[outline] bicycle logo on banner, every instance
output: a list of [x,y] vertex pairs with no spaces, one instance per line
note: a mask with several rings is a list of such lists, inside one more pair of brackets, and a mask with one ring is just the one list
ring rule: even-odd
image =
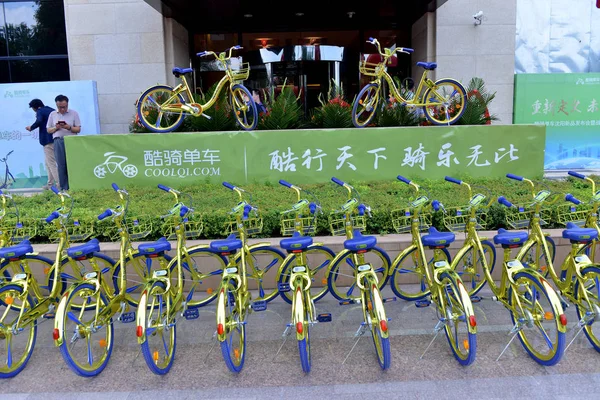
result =
[[94,175],[98,178],[102,179],[106,177],[107,173],[114,174],[118,169],[122,172],[125,177],[130,178],[137,176],[138,170],[136,166],[132,164],[124,164],[128,159],[127,157],[118,155],[114,152],[108,152],[103,155],[108,158],[101,164],[97,165],[94,169]]

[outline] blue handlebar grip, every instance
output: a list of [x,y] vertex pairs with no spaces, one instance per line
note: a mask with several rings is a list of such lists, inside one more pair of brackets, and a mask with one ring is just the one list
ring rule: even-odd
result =
[[201,57],[205,55],[206,53],[206,51],[202,51],[202,52],[197,53],[197,56]]
[[570,193],[565,196],[565,200],[571,202],[576,205],[578,205],[582,202],[576,198],[571,194]]
[[519,181],[523,181],[523,177],[516,175],[512,174],[508,173],[510,174],[506,174],[506,176],[507,178]]
[[445,180],[452,183],[459,184],[459,186],[462,182],[461,180],[447,176],[445,176]]
[[279,183],[284,186],[290,188],[292,187],[292,184],[284,180],[280,180]]
[[507,200],[504,196],[500,196],[498,199],[498,203],[499,203],[509,208],[510,208],[514,205],[511,202]]
[[232,47],[235,49],[236,49],[236,50],[241,48],[241,46],[240,45],[236,45]]
[[110,209],[106,209],[102,214],[98,215],[98,220],[102,220],[112,215],[113,214],[111,210]]
[[375,40],[373,37],[369,37],[369,41],[372,42]]
[[112,183],[112,188],[116,191],[120,190],[119,189],[118,185],[116,183]]
[[364,216],[366,208],[367,207],[363,204],[360,204],[358,207],[358,212],[359,216]]
[[568,171],[568,175],[581,179],[585,179],[585,176],[582,174],[578,173],[574,171]]
[[407,184],[410,184],[411,181],[408,179],[400,175],[398,175],[397,178],[398,180]]
[[235,186],[227,182],[223,182],[222,185],[231,190],[234,190]]
[[311,214],[315,214],[315,213],[317,209],[317,205],[313,202],[312,201],[309,205],[309,209]]
[[243,220],[249,219],[248,218],[250,213],[252,209],[252,206],[248,204],[247,203],[244,207],[243,216]]
[[55,186],[51,186],[52,193],[53,191],[55,194],[59,194],[59,191]]
[[344,186],[345,184],[345,183],[337,178],[333,177],[330,179],[335,183],[341,186]]
[[410,48],[403,48],[403,50],[407,52],[412,53],[414,52],[414,49]]
[[48,223],[52,222],[54,220],[59,217],[59,213],[56,211],[53,212],[44,220]]
[[0,195],[3,194],[2,190],[0,190]]
[[182,218],[186,215],[189,210],[190,209],[186,206],[182,206],[180,209],[180,217]]
[[440,207],[440,202],[437,200],[433,200],[431,204],[432,204],[432,209],[433,207],[434,211],[439,211]]
[[164,185],[160,184],[158,186],[159,190],[160,189],[167,192],[170,192],[171,190],[170,188]]

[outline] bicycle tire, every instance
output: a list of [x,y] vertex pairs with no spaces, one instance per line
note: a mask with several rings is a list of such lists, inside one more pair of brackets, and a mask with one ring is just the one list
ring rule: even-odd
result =
[[[91,292],[92,296],[87,297],[97,296],[104,304],[99,307],[98,311],[99,315],[108,304],[106,297],[101,293],[95,294],[95,286],[89,283],[82,283],[75,288],[69,294],[62,323],[64,338],[63,343],[59,346],[60,352],[68,366],[78,375],[84,377],[91,377],[99,375],[106,367],[110,359],[112,353],[114,342],[114,328],[111,318],[106,326],[98,328],[94,323],[96,312],[95,308],[90,310],[93,318],[89,321],[85,322],[82,315],[86,310],[78,306],[73,308],[79,312],[79,316],[75,316],[70,310],[69,303],[78,295],[83,298],[86,292]],[[75,333],[81,335],[84,333],[88,335],[86,339],[87,347],[87,359],[89,366],[84,365],[74,356],[75,342],[67,343],[67,332],[72,331],[66,327],[69,320],[75,323]],[[98,340],[98,348],[102,349],[102,355],[98,363],[92,363],[93,357],[93,351],[90,336],[95,333],[99,332],[104,328],[106,337]],[[93,324],[95,329],[90,329]],[[77,321],[72,318],[75,317]]]
[[[308,269],[312,280],[310,291],[311,291],[311,299],[316,302],[323,298],[327,293],[329,289],[327,283],[327,274],[332,261],[335,257],[335,253],[327,247],[323,246],[312,246],[306,249],[305,253],[319,253],[326,259],[315,268],[311,268],[309,261]],[[289,283],[292,268],[296,265],[296,258],[299,256],[294,253],[290,253],[283,264],[278,275],[278,283]],[[292,304],[293,295],[291,291],[286,292],[280,292],[281,297],[288,303]],[[322,271],[324,276],[319,283],[324,285],[320,288],[312,286],[318,279],[314,278],[321,273]]]
[[[559,362],[564,353],[566,341],[566,334],[560,330],[566,330],[566,318],[564,314],[556,315],[556,310],[562,310],[559,298],[555,293],[550,297],[549,291],[555,292],[547,281],[539,279],[537,275],[525,270],[516,273],[513,277],[515,284],[508,289],[508,302],[513,325],[518,320],[523,322],[528,321],[533,325],[538,325],[531,328],[532,335],[528,336],[523,328],[518,331],[519,340],[531,358],[540,364],[546,366],[554,365]],[[532,334],[538,330],[544,334],[543,340],[536,340]],[[520,315],[516,303],[517,296],[520,304],[527,310]],[[516,293],[514,289],[517,285],[525,288],[525,292]],[[541,354],[540,348],[548,347],[552,350],[545,354]],[[544,329],[540,321],[549,321]],[[547,328],[552,328],[551,338],[547,332]],[[547,306],[542,309],[541,303],[542,299]],[[561,329],[561,318],[564,318],[564,325]],[[539,347],[534,341],[543,343]],[[536,308],[536,304],[541,306]]]
[[300,322],[297,317],[294,318],[295,322],[294,327],[298,335],[298,324],[301,324],[303,330],[302,333],[302,338],[297,340],[299,353],[302,369],[305,373],[309,373],[311,369],[311,360],[310,337],[310,322],[312,318],[310,314],[310,308],[305,305],[305,293],[301,288],[297,288],[295,296],[295,306],[303,308],[297,313],[301,318]]
[[[34,350],[37,336],[37,321],[33,321],[28,326],[23,328],[24,330],[29,328],[29,332],[25,343],[23,355],[19,357],[18,361],[14,363],[14,352],[12,348],[14,342],[10,340],[10,353],[7,349],[7,345],[3,344],[0,347],[0,356],[3,360],[0,364],[0,379],[11,378],[19,374],[26,366]],[[3,299],[0,303],[0,324],[1,322],[0,333],[5,343],[9,334],[12,338],[11,330],[19,315],[19,311],[11,312],[8,309],[9,305],[5,303],[8,297],[16,300],[20,300],[19,295],[23,295],[23,287],[13,284],[8,284],[0,287],[0,299]],[[31,296],[27,295],[26,300],[30,310],[34,307],[35,302]],[[5,324],[5,318],[9,315],[9,311],[11,316],[14,316],[15,320]],[[22,330],[18,336],[25,337],[26,333]],[[6,351],[5,355],[1,351]],[[27,305],[21,304],[22,307]]]
[[[165,133],[175,131],[183,123],[184,117],[184,111],[177,113],[177,117],[174,122],[169,123],[163,128],[159,128],[146,119],[146,111],[142,111],[142,108],[145,103],[145,99],[152,91],[162,90],[170,92],[172,96],[173,88],[166,85],[156,85],[146,90],[138,99],[136,108],[139,121],[141,122],[144,127],[152,132],[159,133]],[[185,104],[185,101],[181,94],[177,94],[178,99],[181,104]],[[148,110],[148,117],[150,112]]]
[[[147,365],[152,372],[158,375],[163,375],[169,372],[173,364],[176,351],[176,326],[175,321],[167,321],[164,316],[163,308],[165,308],[165,302],[171,302],[170,291],[163,294],[155,294],[155,288],[162,292],[166,287],[163,282],[157,281],[148,286],[142,294],[137,312],[146,303],[146,317],[144,322],[145,332],[143,340],[141,344],[142,353]],[[149,344],[149,338],[160,334],[162,340],[156,344]],[[157,325],[157,320],[153,317],[154,311],[158,311],[157,315],[161,317],[161,323]],[[168,343],[165,339],[165,330],[168,334]],[[154,298],[149,302],[147,296],[151,296]],[[161,356],[162,350],[165,350],[162,358]],[[168,323],[164,327],[164,322]]]
[[[486,275],[483,269],[481,255],[475,246],[470,246],[469,250],[465,251],[461,257],[452,262],[452,268],[457,272],[466,288],[469,290],[469,295],[474,296],[484,287],[487,281],[486,279]],[[486,259],[490,275],[492,274],[496,259],[496,251],[494,245],[490,242],[486,240],[480,242],[484,253],[483,257],[486,257],[486,254],[490,254],[490,259]],[[477,252],[478,256],[474,264],[469,258],[472,251]]]
[[[138,289],[144,288],[152,277],[152,271],[163,268],[161,261],[165,262],[165,268],[168,267],[172,259],[169,255],[165,254],[158,257],[148,257],[144,254],[137,252],[133,254],[133,258],[129,255],[125,259],[128,286],[126,289],[126,298],[128,303],[133,307],[137,307],[139,302],[139,295],[135,294]],[[116,294],[120,293],[119,282],[119,278],[121,266],[120,260],[116,262],[112,279]],[[144,274],[143,277],[140,273],[140,269],[133,267],[127,265],[131,262],[141,258],[141,257],[145,257],[145,266],[142,270]],[[132,269],[135,273],[136,279],[134,286],[130,286],[129,283],[133,281],[129,276]]]
[[[337,281],[339,276],[350,275],[339,272],[344,260],[348,260],[346,262],[352,270],[352,277],[356,277],[356,268],[353,264],[353,260],[351,258],[352,254],[349,250],[344,250],[338,255],[343,254],[343,256],[337,258],[331,266],[328,277],[328,283],[329,291],[338,301],[353,300],[361,299],[361,293],[355,296],[352,294],[356,288],[356,283],[355,279],[351,281],[351,285],[345,293],[341,290],[338,289]],[[380,290],[385,286],[389,277],[390,260],[388,254],[382,249],[376,246],[365,254],[377,254],[378,259],[383,263],[380,267],[373,267],[375,273],[381,275],[381,279],[378,275],[378,286]]]
[[[228,263],[228,259],[221,255],[212,251],[208,248],[189,249],[188,254],[194,265],[190,267],[184,257],[183,264],[185,289],[189,289],[186,299],[187,307],[193,309],[208,305],[216,299],[221,276]],[[208,256],[219,263],[203,260],[199,263],[194,260],[194,255],[199,255]],[[192,279],[187,279],[185,276],[186,271],[191,275],[191,268],[193,268],[195,273],[200,275],[198,280]],[[199,299],[191,298],[194,294],[202,291],[203,288],[206,296]],[[206,267],[213,270],[203,274],[199,272]],[[176,257],[172,262],[175,267],[176,264]],[[190,287],[187,286],[192,282]],[[216,268],[214,265],[218,265]]]
[[[585,279],[584,284],[589,299],[595,303],[595,307],[600,307],[600,266],[594,265],[583,268],[580,272]],[[591,320],[584,325],[583,330],[587,338],[597,352],[600,352],[600,322],[595,321],[597,318],[591,318]],[[575,304],[578,318],[580,322],[588,312],[578,300]],[[574,290],[575,299],[579,300],[581,285],[581,280],[577,279],[575,283]],[[591,279],[592,285],[590,286],[586,285]],[[595,316],[595,309],[591,314]],[[593,278],[590,276],[593,274]],[[594,325],[596,329],[594,331]]]
[[[467,107],[467,94],[463,85],[455,79],[445,78],[446,79],[441,79],[435,82],[433,88],[429,88],[424,94],[423,99],[425,104],[422,109],[427,119],[434,125],[451,125],[457,122],[461,118]],[[454,89],[450,94],[450,96],[454,96],[455,92],[459,95],[460,103],[455,103],[453,107],[460,107],[460,111],[452,116],[448,119],[441,120],[433,117],[429,111],[434,105],[430,101],[430,94],[440,86],[445,84],[453,85]],[[445,107],[441,107],[445,110]]]
[[[245,334],[245,321],[240,321],[241,310],[236,301],[235,296],[230,290],[227,284],[219,290],[217,305],[217,329],[223,358],[226,365],[231,372],[238,373],[242,370],[245,360],[246,337]],[[233,337],[237,331],[237,341]],[[236,326],[231,328],[234,324]]]
[[[379,84],[375,83],[370,83],[362,88],[357,96],[352,109],[352,122],[356,128],[363,128],[369,125],[375,116],[378,105],[380,101],[379,96],[379,92],[380,88]],[[376,100],[375,104],[371,106],[373,107],[372,112],[370,116],[365,120],[361,123],[358,119],[359,115],[365,110],[362,110],[358,114],[358,107],[364,103],[362,96],[368,91],[372,89],[370,88],[374,88],[375,92],[374,96]],[[367,95],[368,100],[370,95]]]
[[[462,282],[453,270],[452,272],[444,272],[440,274],[441,286],[441,293],[444,297],[446,301],[446,308],[441,309],[438,304],[438,309],[445,320],[452,320],[453,326],[447,323],[444,325],[446,337],[450,346],[451,350],[459,364],[467,366],[475,362],[477,346],[476,333],[476,321],[471,301],[468,293]],[[464,324],[464,328],[459,334],[459,325]],[[462,341],[458,338],[462,336]]]
[[[258,121],[258,113],[257,109],[256,104],[250,92],[244,85],[240,84],[236,84],[231,87],[230,96],[230,101],[232,108],[233,113],[237,123],[243,130],[250,131],[255,129],[257,125]],[[247,113],[240,109],[236,107],[237,103],[235,93],[239,90],[244,95],[248,98],[248,104],[244,106],[249,106],[252,116],[252,120],[249,124],[246,118],[247,118]],[[240,114],[244,115],[243,120]],[[241,100],[245,101],[242,96]]]
[[389,335],[387,325],[387,320],[380,292],[377,286],[368,279],[364,283],[365,289],[361,291],[363,306],[364,321],[369,325],[378,361],[380,366],[383,370],[387,370],[391,364],[391,350],[389,340]]
[[[522,256],[517,258],[524,266],[535,270],[547,279],[549,272],[549,264],[541,246],[536,246],[535,249],[536,254],[531,254],[532,250],[534,250],[534,245],[537,245],[537,242],[533,242],[518,253],[522,254]],[[548,248],[551,255],[552,266],[556,255],[556,246],[554,240],[550,237],[546,235],[545,240],[548,244]],[[564,272],[560,274],[564,276]]]
[[[425,272],[418,271],[423,268],[416,265],[413,267],[408,266],[408,267],[399,268],[402,264],[404,260],[408,260],[408,256],[412,256],[413,264],[416,264],[415,260],[418,259],[420,264],[420,257],[418,257],[418,247],[413,247],[410,251],[405,254],[400,253],[393,262],[390,269],[392,271],[391,282],[391,288],[395,295],[407,301],[413,301],[421,299],[429,295],[430,294],[430,290],[427,285]],[[417,293],[410,293],[401,289],[400,285],[405,288],[410,286],[404,283],[400,283],[402,275],[414,273],[419,277],[421,291]],[[447,248],[443,248],[442,251],[446,258],[446,260],[450,265],[451,257]],[[433,263],[433,258],[428,261]]]
[[[249,290],[258,290],[258,295],[254,300],[263,300],[269,302],[276,298],[279,294],[277,282],[278,276],[277,272],[284,261],[286,257],[280,250],[271,246],[250,247],[248,258],[246,259],[247,265],[246,270]],[[238,252],[236,259],[237,264],[241,266],[241,252]],[[258,264],[262,264],[264,258],[267,262],[264,268]],[[275,269],[271,277],[267,276],[274,267]],[[265,278],[268,278],[267,287],[264,286]]]
[[[30,264],[29,266],[29,261],[38,261],[42,267],[42,271],[48,270],[49,272],[53,266],[53,261],[45,257],[37,255],[25,255],[20,261],[24,260],[28,260],[27,267],[31,273],[34,269]],[[12,274],[9,272],[7,267],[12,266],[13,268],[12,272],[13,274],[22,272],[26,270],[19,262],[19,266],[15,265],[16,261],[12,261],[5,259],[0,265],[0,272],[6,279],[7,282],[12,278]],[[63,280],[59,293],[63,293],[65,289],[65,283]],[[34,298],[34,301],[40,301],[41,299]],[[0,304],[3,304],[1,299]],[[49,290],[48,293],[49,296]]]

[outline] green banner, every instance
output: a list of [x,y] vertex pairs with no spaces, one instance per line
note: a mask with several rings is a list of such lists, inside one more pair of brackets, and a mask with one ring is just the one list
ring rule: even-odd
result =
[[600,137],[598,133],[600,126],[600,73],[569,74],[562,73],[558,74],[515,74],[515,105],[514,122],[520,124],[530,124],[543,125],[547,127],[546,151],[544,165],[544,170],[600,169]]
[[154,186],[158,183],[176,186],[208,181],[217,182],[226,180],[238,184],[255,181],[261,182],[285,179],[298,183],[323,182],[334,176],[351,181],[393,180],[399,174],[414,178],[442,178],[446,175],[459,175],[500,177],[510,172],[530,176],[542,176],[544,154],[545,126],[500,126],[469,126],[314,130],[152,134],[105,135],[83,137],[71,136],[66,138],[67,157],[70,186],[75,189],[105,187],[112,182],[122,185]]

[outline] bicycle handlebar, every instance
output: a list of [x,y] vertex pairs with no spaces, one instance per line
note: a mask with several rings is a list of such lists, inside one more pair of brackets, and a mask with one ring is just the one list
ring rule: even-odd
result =
[[97,216],[98,220],[102,220],[108,217],[113,215],[113,214],[112,210],[108,209],[107,208],[104,212]]
[[579,200],[571,194],[570,193],[565,196],[565,200],[570,202],[576,205],[582,204],[581,203],[581,201]]
[[433,210],[437,212],[438,210],[439,212],[440,206],[440,202],[437,200],[433,200],[431,203]]
[[231,190],[234,190],[236,187],[233,185],[227,182],[222,182],[223,186]]
[[54,186],[51,186],[51,188],[52,192],[53,192],[58,195],[59,194],[59,190]]
[[339,185],[340,186],[345,186],[346,184],[342,181],[339,179],[335,177],[333,177],[332,176],[331,181]]
[[507,207],[508,208],[510,208],[514,205],[503,196],[500,196],[498,199],[498,203],[499,203]]
[[284,180],[279,180],[279,183],[284,186],[290,188],[292,188],[293,185],[290,183]]
[[506,176],[507,178],[519,181],[523,181],[524,178],[521,176],[516,175],[512,174],[508,173],[510,174],[506,174]]
[[586,178],[585,175],[578,173],[574,171],[568,171],[568,175],[572,176],[579,179],[584,179]]
[[462,181],[458,179],[449,176],[445,176],[445,178],[444,179],[449,182],[454,183],[459,185],[462,184]]
[[166,192],[170,192],[171,190],[172,189],[164,185],[160,184],[159,183],[158,188]]
[[410,184],[411,182],[410,180],[400,175],[398,175],[397,178],[398,180],[407,184]]
[[45,219],[46,223],[49,223],[58,218],[59,218],[60,214],[56,211],[54,211]]
[[117,184],[116,183],[112,183],[112,188],[117,192],[120,190]]
[[190,210],[187,206],[183,205],[182,205],[180,209],[180,217],[183,218]]

